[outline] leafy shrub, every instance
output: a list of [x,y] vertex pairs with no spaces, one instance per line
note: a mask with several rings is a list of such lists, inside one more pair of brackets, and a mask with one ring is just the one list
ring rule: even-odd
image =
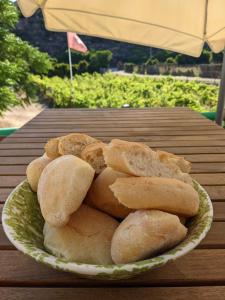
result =
[[199,111],[206,111],[215,109],[217,101],[218,87],[196,82],[195,81],[187,82],[176,80],[169,77],[157,79],[147,77],[127,76],[121,76],[108,73],[101,75],[96,73],[92,75],[84,72],[82,75],[76,75],[73,84],[75,92],[75,99],[72,98],[71,87],[69,79],[64,79],[57,77],[50,78],[46,77],[42,78],[38,76],[32,76],[31,81],[36,91],[37,95],[55,107],[84,107],[88,108],[107,107],[121,107],[125,104],[129,104],[129,106],[134,108],[143,107],[186,106]]
[[133,73],[134,71],[134,67],[136,66],[132,63],[125,63],[124,66],[124,71],[128,73]]
[[7,109],[9,107],[18,104],[18,100],[14,93],[9,87],[3,86],[4,87],[0,87],[0,115],[1,115],[3,111]]
[[110,63],[112,59],[112,52],[108,50],[100,50],[98,51],[90,52],[89,57],[89,72],[99,72],[101,68],[108,68]]
[[156,58],[151,58],[147,60],[146,63],[147,67],[149,65],[150,66],[159,64],[159,60]]
[[[53,60],[45,53],[41,53],[38,49],[31,46],[10,32],[15,26],[18,20],[18,14],[16,6],[9,0],[1,0],[0,3],[0,82],[2,99],[0,99],[1,103],[5,99],[4,105],[0,104],[0,112],[6,109],[10,104],[13,105],[20,103],[16,100],[18,93],[22,90],[28,95],[28,87],[29,77],[31,73],[41,75],[47,75],[49,71],[53,68]],[[8,100],[6,100],[6,95],[8,95]]]
[[169,64],[176,64],[176,59],[171,57],[169,57],[166,59],[166,63]]
[[50,76],[58,76],[63,78],[64,77],[69,77],[70,75],[70,71],[69,64],[63,63],[56,63],[54,66],[54,70],[49,73]]
[[85,60],[83,60],[79,62],[77,66],[77,73],[80,74],[87,72],[89,68],[89,63]]

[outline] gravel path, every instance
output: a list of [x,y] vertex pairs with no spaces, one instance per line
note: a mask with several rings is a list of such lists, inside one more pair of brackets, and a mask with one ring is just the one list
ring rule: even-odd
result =
[[32,105],[16,106],[14,107],[4,113],[2,117],[0,117],[0,128],[15,127],[20,127],[22,126],[41,112],[44,108],[45,107],[40,104],[30,104]]
[[[204,83],[209,84],[215,85],[219,85],[220,81],[220,79],[206,78],[195,77],[177,76],[170,76],[171,77],[176,80],[189,81],[195,81]],[[142,77],[145,76],[152,78],[160,79],[168,76],[160,75],[153,75],[143,74],[131,73],[127,73],[123,71],[111,71],[115,74],[121,75],[124,76],[131,76],[133,75]]]

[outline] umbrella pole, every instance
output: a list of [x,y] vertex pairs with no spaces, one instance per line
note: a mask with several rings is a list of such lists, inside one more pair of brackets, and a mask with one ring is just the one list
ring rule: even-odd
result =
[[68,47],[68,56],[69,60],[70,76],[71,88],[71,92],[73,100],[75,100],[75,93],[73,83],[73,76],[72,63],[71,50],[69,46]]
[[223,118],[224,114],[225,96],[225,49],[223,53],[223,58],[222,69],[220,85],[219,92],[218,102],[217,106],[216,119],[216,123],[221,126],[222,126]]

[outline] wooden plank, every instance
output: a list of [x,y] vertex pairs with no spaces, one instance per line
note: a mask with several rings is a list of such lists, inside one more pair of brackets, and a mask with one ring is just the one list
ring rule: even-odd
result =
[[[8,239],[5,234],[3,230],[2,224],[1,226],[0,224],[0,250],[11,250],[15,249],[15,248]],[[0,254],[1,256],[1,251]]]
[[[225,199],[225,184],[220,186],[215,184],[219,184],[222,182],[216,182],[217,178],[213,178],[214,182],[214,186],[212,182],[211,184],[210,178],[210,174],[206,174],[206,176],[203,176],[200,183],[203,182],[207,179],[207,183],[209,184],[204,186],[204,187],[208,193],[212,201],[224,201]],[[0,175],[0,203],[4,202],[11,191],[11,190],[25,178],[25,176],[1,176],[3,177],[2,179]],[[200,177],[205,174],[197,174],[197,179],[195,173],[193,176],[196,180]],[[220,175],[220,180],[222,180],[221,177]]]
[[214,221],[225,221],[225,202],[215,202],[213,203],[214,217]]
[[[31,132],[24,132],[22,129],[17,132],[6,139],[5,139],[3,143],[8,143],[9,140],[17,139],[18,142],[22,138],[31,138],[36,140],[38,138],[45,138],[46,141],[49,138],[65,135],[74,132],[79,132],[88,134],[101,139],[105,136],[109,138],[107,139],[117,138],[130,140],[137,141],[137,140],[145,142],[149,136],[157,135],[158,136],[167,134],[169,136],[179,135],[183,132],[171,130],[169,131],[160,131],[155,130],[154,132],[150,130],[139,132],[133,132],[132,129],[128,132],[120,132],[114,129],[114,131],[105,133],[100,129],[95,130],[95,132],[91,132],[86,130],[81,129],[61,130],[60,129],[54,132],[54,129],[36,130],[35,133],[33,129]],[[187,131],[187,134],[184,130],[182,135],[192,134],[197,136],[203,133],[203,131],[199,131],[195,130],[196,131]],[[220,133],[220,131],[205,131],[204,134],[214,135]],[[224,132],[223,133],[224,136]]]
[[195,179],[202,185],[225,185],[225,174],[221,173],[213,174],[214,173],[210,174],[194,174],[192,175],[194,179]]
[[11,165],[15,166],[20,165],[26,165],[30,163],[30,162],[36,158],[36,156],[19,157],[15,156],[16,157],[11,156],[13,157],[1,157],[0,161],[0,165]]
[[76,120],[81,120],[87,118],[94,121],[100,117],[102,121],[103,120],[107,121],[109,120],[113,121],[121,119],[128,121],[132,120],[135,118],[140,119],[147,118],[145,119],[158,120],[186,120],[184,119],[191,120],[189,119],[196,120],[205,120],[205,118],[200,115],[195,115],[189,114],[187,115],[183,114],[179,115],[169,114],[141,114],[131,115],[127,114],[120,116],[122,115],[115,115],[117,114],[111,115],[97,114],[91,115],[93,114],[85,115],[80,115],[70,114],[72,115],[64,116],[59,115],[55,116],[43,116],[37,117],[36,116],[35,121],[44,122],[50,122],[55,120],[58,121],[58,120],[63,121],[68,121],[68,116],[72,121],[75,115],[76,116]]
[[156,149],[161,149],[172,153],[180,155],[189,154],[208,154],[206,153],[213,154],[220,154],[225,153],[225,147],[213,147],[210,146],[206,147],[159,147]]
[[[214,213],[213,214],[213,218],[215,222],[224,222],[225,220],[225,202],[213,202],[213,209]],[[2,215],[2,211],[3,205],[4,204],[0,203],[0,216]],[[5,197],[5,200],[7,196],[8,196],[11,191],[11,189],[10,188]],[[0,217],[0,225],[2,221]],[[224,195],[225,197],[225,194]]]
[[[225,249],[225,233],[224,235],[225,229],[225,222],[214,222],[209,232],[206,237],[198,247],[198,248],[207,249],[211,248],[214,249]],[[0,250],[3,250],[8,249],[6,250],[14,249],[13,245],[11,244],[5,235],[5,234],[1,225],[0,226]]]
[[3,165],[4,166],[0,165],[0,172],[1,176],[7,175],[11,175],[9,176],[11,177],[15,175],[25,175],[26,173],[26,171],[27,165],[5,165],[7,166]]
[[[130,141],[137,141],[141,139],[141,140],[145,142],[149,142],[176,141],[185,141],[183,142],[192,141],[208,141],[209,146],[210,145],[212,141],[216,140],[217,141],[224,141],[225,139],[225,135],[216,135],[184,136],[159,136],[139,135],[137,137],[137,133],[127,132],[128,133],[121,132],[121,134],[116,132],[112,133],[101,132],[100,134],[94,134],[94,136],[100,139],[103,137],[103,138],[108,139],[118,138]],[[26,143],[26,142],[34,144],[32,143],[40,144],[44,143],[49,139],[46,137],[37,138],[27,137],[10,137],[12,138],[8,138],[2,143],[0,143],[1,148],[3,149],[6,145],[10,145],[22,143]],[[60,134],[57,135],[60,136]]]
[[170,299],[177,300],[186,300],[188,299],[201,300],[205,299],[210,300],[224,300],[225,286],[200,286],[196,287],[143,287],[139,288],[135,287],[121,288],[112,287],[94,288],[78,288],[80,287],[73,288],[69,287],[65,288],[56,288],[58,287],[50,288],[48,287],[42,288],[12,287],[0,287],[1,300],[22,300],[26,299],[39,300],[60,300],[64,299],[95,300],[103,299],[112,300],[135,300],[139,299],[166,300]]
[[[208,163],[192,163],[192,167],[191,174],[210,173],[220,173],[225,172],[225,164],[224,162],[216,163],[210,163],[206,162]],[[27,164],[21,165],[6,165],[1,163],[1,160],[0,162],[0,174],[3,175],[24,175],[26,171]]]
[[[4,150],[0,150],[0,157],[21,156],[19,157],[34,156],[39,156],[43,155],[44,151],[43,149],[12,149],[6,149]],[[1,161],[3,159],[1,158],[0,158]]]
[[7,198],[12,190],[13,190],[14,186],[10,188],[0,188],[0,203],[4,203]]
[[[152,149],[159,149],[180,155],[191,154],[207,154],[205,153],[214,154],[225,154],[225,147],[213,147],[164,147],[157,147]],[[21,157],[32,156],[36,157],[41,155],[45,152],[44,151],[43,149],[26,149],[26,151],[23,149],[6,149],[4,150],[0,150],[0,157],[9,157],[14,156]],[[3,159],[1,158],[0,158],[1,161]]]
[[19,183],[25,179],[25,176],[0,176],[0,187],[8,188],[10,187],[14,187],[19,184]]
[[[135,139],[136,142],[144,142],[149,146],[154,148],[167,147],[190,147],[190,148],[194,147],[198,147],[209,146],[211,147],[216,146],[214,147],[221,146],[225,146],[225,139],[220,140],[202,141],[197,141],[199,140],[193,141],[152,141],[154,142],[149,141],[144,137],[140,137]],[[45,143],[17,143],[13,144],[1,143],[0,145],[0,149],[39,149],[44,147]],[[103,137],[102,140],[106,142],[110,142],[110,137]],[[127,140],[135,140],[132,138],[127,138]]]
[[205,163],[192,163],[192,167],[191,172],[192,174],[199,173],[218,173],[225,172],[225,163],[223,162],[209,162]]
[[[52,120],[51,122],[47,121],[39,121],[35,119],[33,119],[31,123],[28,124],[33,127],[42,126],[54,126],[55,128],[55,125],[63,127],[66,125],[91,125],[96,124],[100,125],[109,124],[113,125],[115,124],[119,125],[124,124],[129,124],[133,126],[137,124],[154,125],[155,125],[156,120],[154,120],[146,118],[140,118],[140,119],[135,117],[132,119],[128,120],[121,118],[116,119],[118,120],[108,120],[110,119],[102,120],[89,120],[89,117],[88,117],[80,119],[74,118],[74,120],[68,119],[66,121],[58,120]],[[207,119],[182,119],[174,120],[170,119],[166,120],[162,119],[158,121],[159,127],[162,126],[186,126],[190,124],[191,126],[196,125],[206,125],[211,126],[215,128],[216,127],[213,122]],[[27,127],[29,126],[24,126]]]
[[93,123],[87,124],[89,123],[79,124],[75,123],[71,124],[53,124],[45,125],[40,124],[32,125],[32,123],[26,125],[22,128],[31,129],[39,128],[42,129],[50,129],[53,127],[56,129],[60,129],[62,128],[73,131],[76,131],[76,128],[83,128],[84,132],[88,130],[88,128],[92,127],[96,127],[115,128],[115,129],[120,128],[127,128],[127,130],[134,127],[137,128],[158,128],[158,129],[162,128],[162,130],[196,130],[214,130],[215,132],[216,127],[215,125],[199,124],[193,124],[187,125],[186,123],[180,124],[160,124],[155,121],[153,124],[135,123],[126,123],[128,122],[120,123],[117,122],[113,123],[109,122],[109,123],[105,122],[97,124],[98,123]]
[[196,154],[192,155],[184,155],[185,159],[193,163],[195,162],[199,163],[204,162],[224,162],[225,160],[225,154]]
[[210,285],[225,285],[225,274],[224,270],[225,266],[225,249],[212,249],[208,250],[204,249],[199,249],[193,251],[187,255],[158,269],[152,270],[135,278],[118,281],[109,281],[85,279],[78,279],[72,274],[56,271],[36,262],[32,259],[17,251],[9,250],[2,250],[0,257],[1,272],[0,273],[0,286],[10,286],[14,285],[23,286],[51,286],[49,285],[58,286],[102,286],[106,285],[109,286],[161,286],[199,285],[205,285],[210,283]]
[[225,200],[225,186],[207,186],[203,187],[205,188],[211,199],[216,200]]
[[0,225],[2,222],[2,217],[1,219],[2,214],[3,204],[0,204]]

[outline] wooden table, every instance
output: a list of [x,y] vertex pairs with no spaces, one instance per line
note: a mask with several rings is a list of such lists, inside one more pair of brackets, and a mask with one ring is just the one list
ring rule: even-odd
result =
[[115,138],[144,142],[153,148],[161,149],[182,155],[193,163],[192,173],[194,178],[200,182],[208,192],[213,202],[214,210],[214,222],[210,232],[198,248],[180,259],[161,268],[151,271],[133,279],[118,281],[101,281],[82,279],[77,279],[74,275],[56,271],[38,263],[16,250],[6,238],[1,227],[0,232],[0,300],[23,299],[82,299],[139,299],[143,298],[154,299],[225,299],[225,131],[199,114],[186,108],[159,108],[157,109],[123,109],[117,110],[53,109],[44,111],[18,131],[0,143],[0,201],[1,209],[7,196],[14,187],[25,178],[25,172],[27,164],[36,157],[43,153],[43,146],[49,138],[66,134],[72,132],[84,132],[105,141]]

